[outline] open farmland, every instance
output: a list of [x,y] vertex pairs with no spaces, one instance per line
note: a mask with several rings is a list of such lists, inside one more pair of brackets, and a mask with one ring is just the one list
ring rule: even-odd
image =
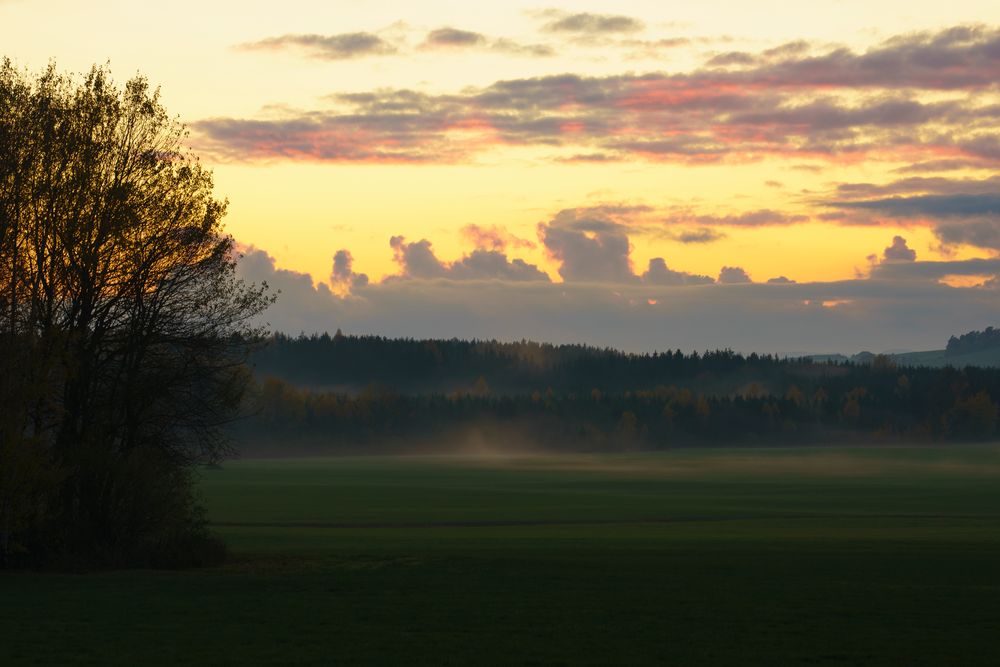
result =
[[1000,623],[1000,449],[995,447],[684,450],[655,454],[242,460],[203,473],[201,485],[212,523],[234,553],[229,565],[202,570],[0,575],[0,607],[0,663],[175,664],[179,662],[348,664],[352,663],[447,664],[997,664]]

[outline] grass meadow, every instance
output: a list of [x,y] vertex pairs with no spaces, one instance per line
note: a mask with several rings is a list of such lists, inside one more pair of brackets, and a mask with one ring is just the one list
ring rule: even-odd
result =
[[200,570],[0,574],[0,664],[355,664],[469,664],[996,665],[1000,656],[1000,447],[681,450],[654,454],[238,460],[202,473],[201,487],[211,523],[233,552],[228,565]]

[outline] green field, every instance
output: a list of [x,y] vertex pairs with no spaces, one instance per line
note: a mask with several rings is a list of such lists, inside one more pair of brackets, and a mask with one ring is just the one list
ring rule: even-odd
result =
[[203,473],[202,489],[215,528],[233,550],[232,563],[208,570],[0,575],[0,664],[244,664],[746,664],[997,665],[1000,656],[1000,447],[967,448],[688,450],[657,454],[503,458],[345,458],[237,461]]

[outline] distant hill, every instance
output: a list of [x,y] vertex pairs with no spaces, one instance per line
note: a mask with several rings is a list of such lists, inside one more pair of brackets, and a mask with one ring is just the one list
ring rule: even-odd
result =
[[[1000,347],[958,354],[948,353],[946,349],[890,354],[886,354],[893,362],[900,366],[940,368],[951,367],[960,369],[969,366],[988,368],[1000,368]],[[870,352],[862,352],[850,356],[839,354],[808,355],[804,358],[816,363],[823,363],[827,362],[838,363],[851,362],[857,364],[871,364],[877,355]]]
[[974,366],[994,368],[1000,368],[1000,347],[987,349],[958,354],[950,354],[945,350],[935,350],[892,355],[893,360],[899,365],[912,366],[924,366],[938,368],[949,366],[956,368],[963,368],[967,366]]
[[857,364],[872,364],[877,356],[889,357],[896,364],[902,366],[937,368],[951,367],[960,369],[967,367],[1000,368],[1000,330],[991,326],[981,331],[974,331],[950,338],[945,349],[913,352],[885,352],[879,355],[866,351],[849,356],[842,354],[815,354],[802,357],[816,363],[838,363],[851,362]]

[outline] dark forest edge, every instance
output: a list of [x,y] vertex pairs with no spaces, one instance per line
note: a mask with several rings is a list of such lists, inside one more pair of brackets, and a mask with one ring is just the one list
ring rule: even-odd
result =
[[869,363],[820,361],[718,350],[701,354],[672,351],[637,354],[581,345],[556,345],[528,342],[390,339],[377,336],[347,336],[339,333],[293,337],[278,334],[269,338],[251,357],[256,379],[246,410],[252,415],[231,431],[246,453],[395,452],[486,450],[531,451],[598,451],[653,450],[676,446],[725,445],[785,445],[830,443],[938,443],[987,441],[996,435],[1000,394],[1000,369],[970,366],[966,368],[901,366],[890,356],[874,355]]

